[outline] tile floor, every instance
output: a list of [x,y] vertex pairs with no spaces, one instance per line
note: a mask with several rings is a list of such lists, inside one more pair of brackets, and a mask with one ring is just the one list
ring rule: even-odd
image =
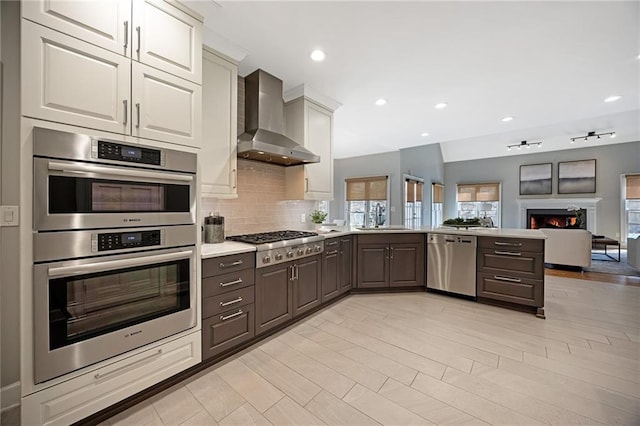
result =
[[577,424],[640,425],[640,288],[551,276],[546,277],[546,321],[531,315],[427,293],[350,296],[336,304],[192,378],[110,419],[104,425],[337,425],[492,424],[496,425]]

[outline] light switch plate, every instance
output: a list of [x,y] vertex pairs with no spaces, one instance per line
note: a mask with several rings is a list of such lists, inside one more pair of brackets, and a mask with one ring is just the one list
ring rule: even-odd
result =
[[13,226],[19,226],[19,206],[10,206],[6,205],[4,206],[0,206],[0,226],[6,227]]
[[301,216],[301,223],[305,223],[306,221],[306,214],[302,213]]

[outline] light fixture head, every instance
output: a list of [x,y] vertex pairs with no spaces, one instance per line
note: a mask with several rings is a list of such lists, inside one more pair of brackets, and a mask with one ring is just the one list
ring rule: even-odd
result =
[[610,135],[613,139],[615,136],[615,132],[596,133],[595,131],[589,131],[586,136],[582,136],[570,138],[570,143],[574,143],[578,140],[582,140],[587,141],[589,138],[596,137],[597,139],[601,139],[601,136]]
[[525,147],[529,149],[533,146],[538,146],[536,147],[540,148],[542,144],[542,142],[528,142],[525,140],[517,144],[507,145],[508,152],[509,151],[511,151],[513,147],[514,148],[518,150],[519,150],[523,147]]
[[316,49],[311,52],[310,57],[313,61],[319,62],[323,61],[326,57],[326,56],[325,52],[319,49]]

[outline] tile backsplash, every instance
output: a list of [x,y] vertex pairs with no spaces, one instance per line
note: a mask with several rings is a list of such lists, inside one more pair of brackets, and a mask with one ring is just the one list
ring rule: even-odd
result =
[[[217,212],[225,218],[225,234],[230,235],[271,231],[285,229],[313,229],[313,225],[310,221],[309,215],[317,206],[317,201],[303,201],[285,200],[285,167],[246,160],[238,159],[238,199],[223,199],[203,198],[201,204],[201,215],[205,216],[212,212]],[[301,214],[306,216],[306,223],[301,223]]]

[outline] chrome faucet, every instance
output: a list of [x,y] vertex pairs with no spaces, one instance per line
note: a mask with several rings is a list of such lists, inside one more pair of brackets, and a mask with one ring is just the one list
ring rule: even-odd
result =
[[374,217],[375,228],[378,228],[380,224],[382,217],[382,213],[383,209],[381,204],[380,203],[376,203],[375,210],[375,219]]

